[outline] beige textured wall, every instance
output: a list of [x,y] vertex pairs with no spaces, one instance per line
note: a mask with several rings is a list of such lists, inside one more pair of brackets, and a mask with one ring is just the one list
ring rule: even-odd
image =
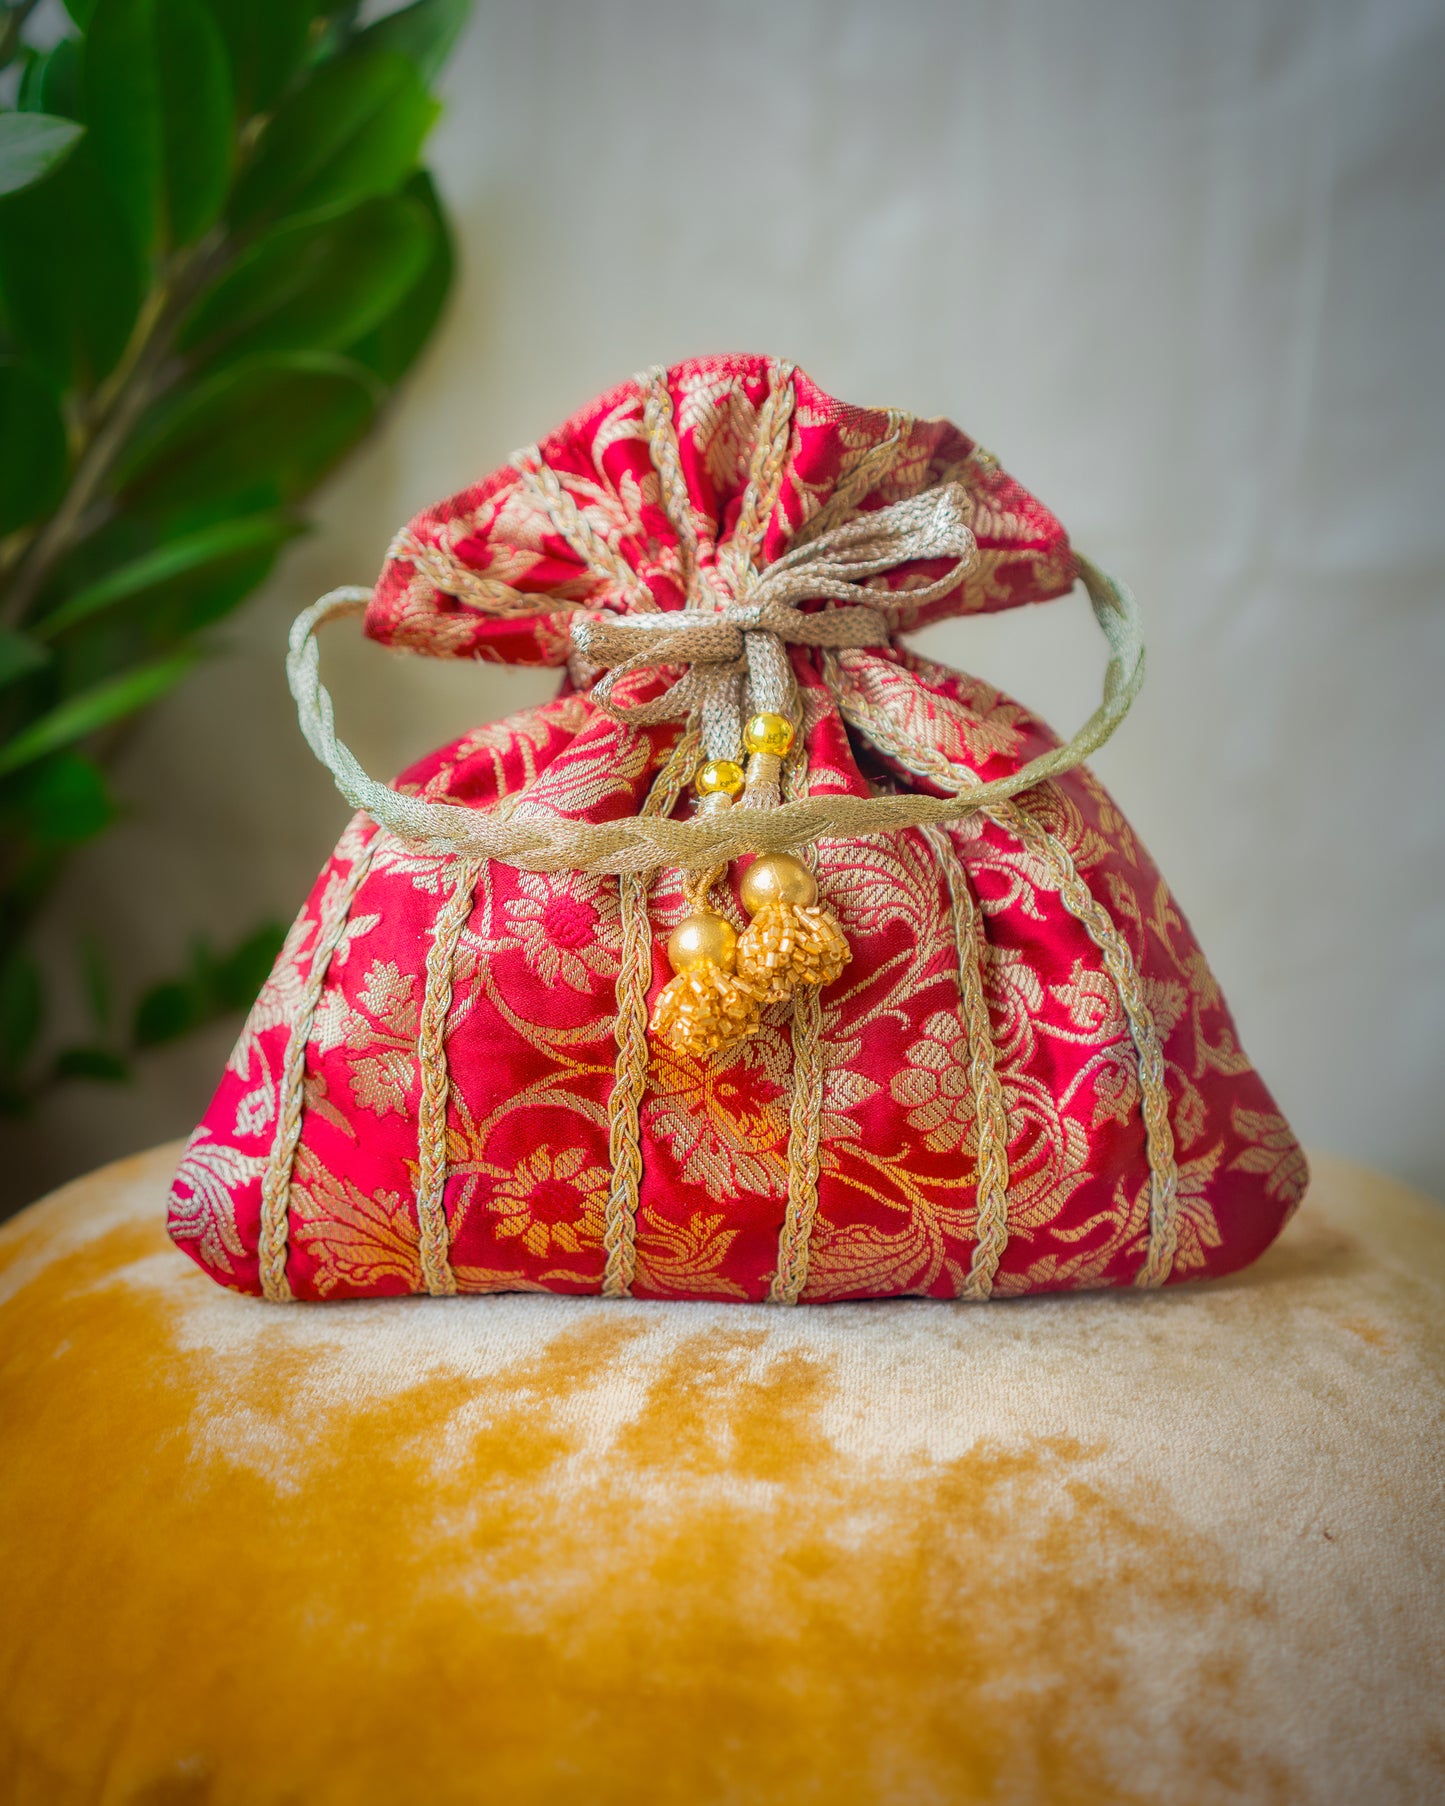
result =
[[[1134,717],[1097,765],[1168,874],[1233,1002],[1247,1044],[1304,1136],[1445,1194],[1445,745],[1440,698],[1445,669],[1445,124],[1445,11],[1431,0],[1129,0],[855,4],[537,0],[525,7],[482,3],[451,68],[434,157],[457,223],[465,269],[448,325],[383,432],[328,489],[317,528],[229,636],[231,649],[137,735],[120,776],[134,819],[78,865],[53,931],[100,923],[138,981],[170,967],[191,930],[235,933],[266,912],[289,917],[345,816],[294,730],[280,666],[288,618],[331,583],[371,579],[394,527],[637,366],[712,349],[761,349],[794,357],[836,395],[952,416],[1058,511],[1080,545],[1133,583],[1147,612],[1152,676]],[[388,770],[470,724],[545,693],[546,677],[410,662],[333,636],[326,652],[348,735],[373,770]],[[225,1054],[230,1032],[153,1059],[139,1092],[76,1089],[14,1143],[4,1182],[19,1191],[190,1126]],[[1081,600],[1018,617],[931,629],[926,649],[989,676],[1066,728],[1090,707],[1100,664]]]

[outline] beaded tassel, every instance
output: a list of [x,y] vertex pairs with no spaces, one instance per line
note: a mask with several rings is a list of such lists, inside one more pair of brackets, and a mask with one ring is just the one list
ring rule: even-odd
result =
[[[687,893],[694,910],[673,932],[666,949],[674,974],[655,1004],[650,1028],[678,1052],[701,1057],[757,1033],[762,1008],[791,997],[800,986],[821,987],[836,978],[852,955],[833,911],[819,902],[815,878],[800,861],[784,853],[755,858],[742,880],[739,894],[752,920],[740,939],[730,923],[707,907],[707,896],[722,867],[695,882]],[[742,738],[750,756],[747,773],[731,759],[709,759],[694,780],[700,813],[715,813],[730,809],[740,794],[775,792],[781,763],[792,743],[794,728],[784,716],[762,712],[748,721]]]
[[756,858],[743,878],[739,892],[752,921],[738,942],[736,958],[739,975],[769,1003],[789,998],[799,986],[823,986],[835,980],[851,957],[849,944],[831,909],[819,902],[816,880],[802,863],[786,853]]
[[753,986],[736,974],[738,936],[731,923],[705,906],[710,876],[689,893],[695,910],[675,928],[667,944],[667,956],[675,974],[656,1001],[651,1021],[652,1031],[679,1053],[702,1056],[757,1033],[761,996]]
[[[789,999],[800,986],[822,987],[837,977],[852,954],[834,913],[818,900],[818,888],[812,873],[797,858],[782,853],[762,856],[752,862],[742,880],[739,894],[752,920],[738,944],[738,971],[769,1003]],[[781,713],[764,711],[754,715],[743,728],[743,741],[750,755],[745,789],[767,804],[775,801],[782,763],[796,738],[793,723]]]

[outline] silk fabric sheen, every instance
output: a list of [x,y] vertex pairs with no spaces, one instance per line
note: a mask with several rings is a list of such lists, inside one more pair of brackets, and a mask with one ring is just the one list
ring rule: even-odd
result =
[[[292,1174],[286,1278],[296,1298],[376,1296],[423,1290],[416,1209],[420,1080],[417,1046],[431,929],[458,881],[453,861],[411,851],[358,817],[308,898],[182,1162],[171,1197],[170,1233],[220,1283],[255,1292],[262,1183],[278,1131],[287,1044],[322,926],[359,858],[369,861],[329,967],[306,1047],[304,1105]],[[621,930],[617,880],[482,866],[455,958],[445,1043],[450,1076],[444,1197],[452,1268],[460,1290],[594,1292],[601,1287]],[[819,885],[852,942],[853,962],[822,997],[821,1166],[804,1301],[960,1292],[976,1245],[978,1117],[961,993],[962,948],[936,843],[908,832],[818,847]],[[1133,1283],[1145,1258],[1151,1185],[1134,1039],[1097,943],[1060,901],[1057,874],[1002,823],[971,817],[947,835],[971,897],[1008,1140],[1008,1238],[992,1288],[998,1294]],[[1130,952],[1161,1043],[1177,1171],[1175,1281],[1238,1269],[1269,1245],[1304,1191],[1306,1164],[1285,1121],[1243,1052],[1219,988],[1167,887],[1113,802],[1085,769],[1022,796],[1020,806],[1071,860]],[[702,1063],[655,1045],[640,1113],[636,1296],[757,1300],[766,1295],[788,1198],[793,1066],[788,1006],[774,1006],[756,1040]],[[901,434],[901,454],[856,505],[871,510],[949,480],[969,488],[980,557],[959,586],[908,623],[1046,600],[1072,587],[1074,558],[1060,524],[955,427],[838,404],[797,373],[792,444],[759,562],[779,557],[872,447]],[[442,548],[468,571],[538,596],[537,613],[490,615],[395,556],[378,580],[366,628],[381,643],[442,656],[561,666],[569,650],[567,604],[625,607],[625,588],[600,578],[555,534],[510,465],[412,522],[412,541]],[[601,820],[638,812],[681,727],[620,725],[568,684],[556,700],[477,730],[405,773],[401,788],[482,808],[519,793],[566,815]],[[677,549],[661,509],[636,386],[626,383],[583,410],[539,448],[591,525],[661,609],[681,607]],[[894,647],[837,655],[856,704],[983,779],[1005,776],[1057,742],[1048,729],[990,686]],[[705,564],[715,567],[740,511],[770,369],[765,359],[723,358],[678,365],[667,377]],[[930,786],[843,725],[813,648],[789,651],[804,707],[807,791],[816,796],[868,796],[881,785]],[[687,907],[676,872],[651,882],[652,999],[669,976],[662,944]],[[895,590],[936,577],[943,566],[923,562],[888,579]],[[667,678],[642,672],[626,680],[637,700],[660,692]]]

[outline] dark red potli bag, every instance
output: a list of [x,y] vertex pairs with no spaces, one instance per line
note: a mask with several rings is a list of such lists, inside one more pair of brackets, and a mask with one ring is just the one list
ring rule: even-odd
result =
[[[911,1294],[978,1299],[1062,1288],[1163,1283],[1236,1270],[1266,1248],[1303,1194],[1308,1170],[1291,1131],[1242,1051],[1222,995],[1171,894],[1115,805],[1081,763],[1123,717],[1143,672],[1131,598],[1073,552],[1057,521],[948,422],[843,406],[786,363],[733,357],[697,360],[623,384],[481,483],[418,517],[396,540],[374,592],[336,591],[297,621],[289,670],[306,734],[358,811],[292,930],[174,1180],[169,1231],[219,1283],[275,1299],[520,1290],[792,1303]],[[387,786],[371,781],[336,737],[312,635],[324,620],[363,609],[374,640],[429,655],[568,668],[557,699],[471,733]],[[910,653],[900,636],[935,619],[1057,597],[1083,581],[1112,650],[1101,709],[1067,746],[991,686]]]

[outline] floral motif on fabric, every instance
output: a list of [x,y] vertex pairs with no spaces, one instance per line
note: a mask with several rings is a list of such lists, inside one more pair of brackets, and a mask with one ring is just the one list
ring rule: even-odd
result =
[[[818,844],[817,877],[851,944],[853,960],[821,997],[816,1209],[804,1300],[963,1292],[979,1252],[981,1163],[996,1127],[1005,1142],[1007,1229],[993,1294],[1134,1283],[1149,1247],[1152,1188],[1135,1031],[1099,933],[1066,906],[1059,872],[1076,872],[1158,1038],[1174,1153],[1174,1281],[1230,1271],[1261,1253],[1302,1195],[1308,1170],[1286,1121],[1244,1054],[1219,987],[1176,902],[1120,811],[1091,774],[1081,769],[949,828],[942,843],[921,832]],[[460,874],[451,857],[407,847],[358,818],[348,829],[293,927],[176,1177],[171,1234],[220,1282],[257,1292],[261,1196],[275,1158],[293,1034],[303,1034],[299,1142],[290,1174],[287,1279],[295,1297],[332,1299],[422,1290],[419,1040],[431,946]],[[624,911],[617,878],[483,865],[450,962],[442,1202],[451,1271],[459,1291],[601,1290],[613,1163]],[[584,409],[537,448],[602,560],[589,566],[542,506],[528,456],[418,516],[398,539],[375,590],[366,628],[379,642],[439,656],[563,666],[575,610],[682,607],[685,559],[661,502],[638,387],[629,382]],[[798,1154],[793,1015],[774,1005],[754,1040],[702,1062],[653,1044],[638,1110],[635,1295],[762,1300],[773,1277]],[[899,633],[944,616],[1046,601],[1073,585],[1075,558],[1055,518],[950,423],[843,406],[798,373],[785,469],[762,531],[761,562],[780,558],[838,497],[864,513],[947,481],[963,484],[980,558],[952,592],[927,604],[908,600],[939,568],[921,564],[873,581]],[[788,794],[841,798],[1007,776],[1057,741],[1019,702],[897,644],[833,654],[792,648],[804,723]],[[597,821],[638,813],[678,741],[679,726],[623,726],[568,680],[555,700],[478,728],[404,773],[397,787],[432,800]],[[701,567],[722,594],[735,582],[734,540],[770,388],[765,360],[721,357],[679,366],[667,375]],[[668,976],[661,943],[686,908],[677,873],[657,874],[647,893],[651,1003]],[[618,693],[640,700],[660,692],[666,674],[627,675]],[[713,895],[740,926],[735,867]],[[996,1077],[997,1119],[977,1086],[980,1060]]]
[[522,1159],[493,1189],[487,1207],[497,1216],[496,1233],[502,1240],[518,1237],[523,1248],[535,1259],[545,1259],[555,1250],[570,1255],[601,1249],[605,1203],[611,1176],[606,1166],[586,1165],[582,1150],[574,1146],[556,1152],[544,1145]]

